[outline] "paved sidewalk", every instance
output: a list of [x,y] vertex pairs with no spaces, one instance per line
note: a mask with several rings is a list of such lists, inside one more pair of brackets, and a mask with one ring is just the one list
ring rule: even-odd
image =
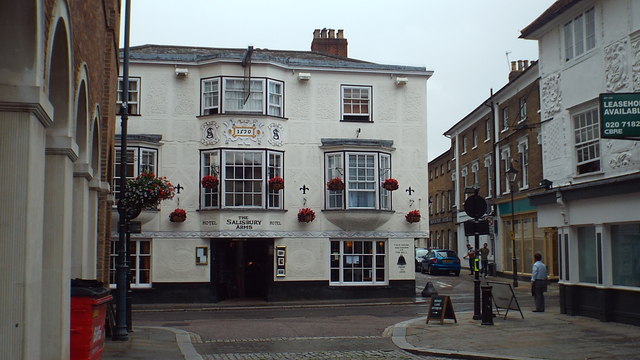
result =
[[[494,325],[481,325],[481,320],[473,320],[473,312],[455,312],[457,321],[446,319],[443,324],[432,320],[427,325],[425,316],[397,324],[387,331],[396,345],[400,348],[417,354],[472,359],[640,359],[640,327],[610,322],[579,316],[561,315],[556,301],[547,301],[547,308],[545,313],[535,313],[521,303],[520,299],[527,296],[527,286],[521,286],[515,291],[521,304],[524,320],[518,311],[511,310],[504,320],[504,310],[499,311],[503,315],[494,318]],[[127,342],[119,342],[106,339],[103,360],[135,360],[139,359],[172,360],[177,359],[202,360],[192,344],[192,337],[198,336],[178,329],[151,327],[135,327]],[[318,306],[319,304],[280,304],[274,306]],[[557,291],[557,283],[550,287],[550,295]],[[342,306],[334,302],[330,306]]]

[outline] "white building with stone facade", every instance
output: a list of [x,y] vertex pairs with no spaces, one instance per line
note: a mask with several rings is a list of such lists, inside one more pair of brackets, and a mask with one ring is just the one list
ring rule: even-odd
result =
[[[640,297],[640,178],[640,147],[637,139],[619,139],[608,136],[609,126],[603,124],[600,95],[628,94],[631,98],[640,99],[640,3],[634,0],[582,1],[559,0],[522,31],[522,38],[537,40],[539,45],[539,70],[541,78],[541,126],[544,177],[550,189],[530,199],[538,207],[539,225],[558,228],[561,309],[564,313],[595,317],[603,320],[640,324],[640,312],[637,307]],[[632,121],[640,125],[637,115]]]
[[[346,57],[347,43],[341,31],[315,31],[312,51],[282,51],[253,48],[229,49],[147,45],[130,48],[130,112],[128,131],[128,152],[133,161],[128,177],[147,170],[166,177],[180,190],[172,200],[163,201],[157,211],[144,211],[139,219],[143,222],[141,234],[132,234],[131,245],[133,302],[214,302],[231,298],[256,298],[273,300],[415,296],[415,278],[413,266],[414,241],[428,235],[426,116],[426,84],[432,72],[420,67],[375,64]],[[186,209],[185,222],[171,222],[168,215],[177,208]],[[345,183],[344,191],[328,190],[326,183],[337,176]],[[210,190],[201,187],[201,178],[214,175],[220,182]],[[300,221],[300,210],[308,208],[316,214],[313,222]],[[420,210],[423,221],[409,223],[405,217],[412,210]],[[381,185],[389,178],[398,180],[399,189],[389,192]],[[273,189],[268,181],[276,176],[284,179],[284,189]]]

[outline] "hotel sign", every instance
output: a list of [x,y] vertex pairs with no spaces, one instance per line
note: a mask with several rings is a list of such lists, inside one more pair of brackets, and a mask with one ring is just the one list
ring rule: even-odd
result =
[[600,95],[601,138],[629,139],[631,138],[640,139],[640,93],[609,93]]

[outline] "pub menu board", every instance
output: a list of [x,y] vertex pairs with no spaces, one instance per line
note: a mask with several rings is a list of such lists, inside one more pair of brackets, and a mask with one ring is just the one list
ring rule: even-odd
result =
[[426,321],[427,325],[430,320],[434,319],[439,320],[441,325],[444,323],[444,319],[453,319],[457,324],[457,319],[456,319],[452,304],[449,296],[436,296],[432,297]]

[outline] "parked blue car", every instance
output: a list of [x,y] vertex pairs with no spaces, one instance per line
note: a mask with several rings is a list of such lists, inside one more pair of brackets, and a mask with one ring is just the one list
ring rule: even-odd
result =
[[432,249],[422,258],[421,267],[421,272],[432,274],[439,272],[453,273],[457,276],[459,276],[461,269],[461,262],[455,251],[447,249]]

